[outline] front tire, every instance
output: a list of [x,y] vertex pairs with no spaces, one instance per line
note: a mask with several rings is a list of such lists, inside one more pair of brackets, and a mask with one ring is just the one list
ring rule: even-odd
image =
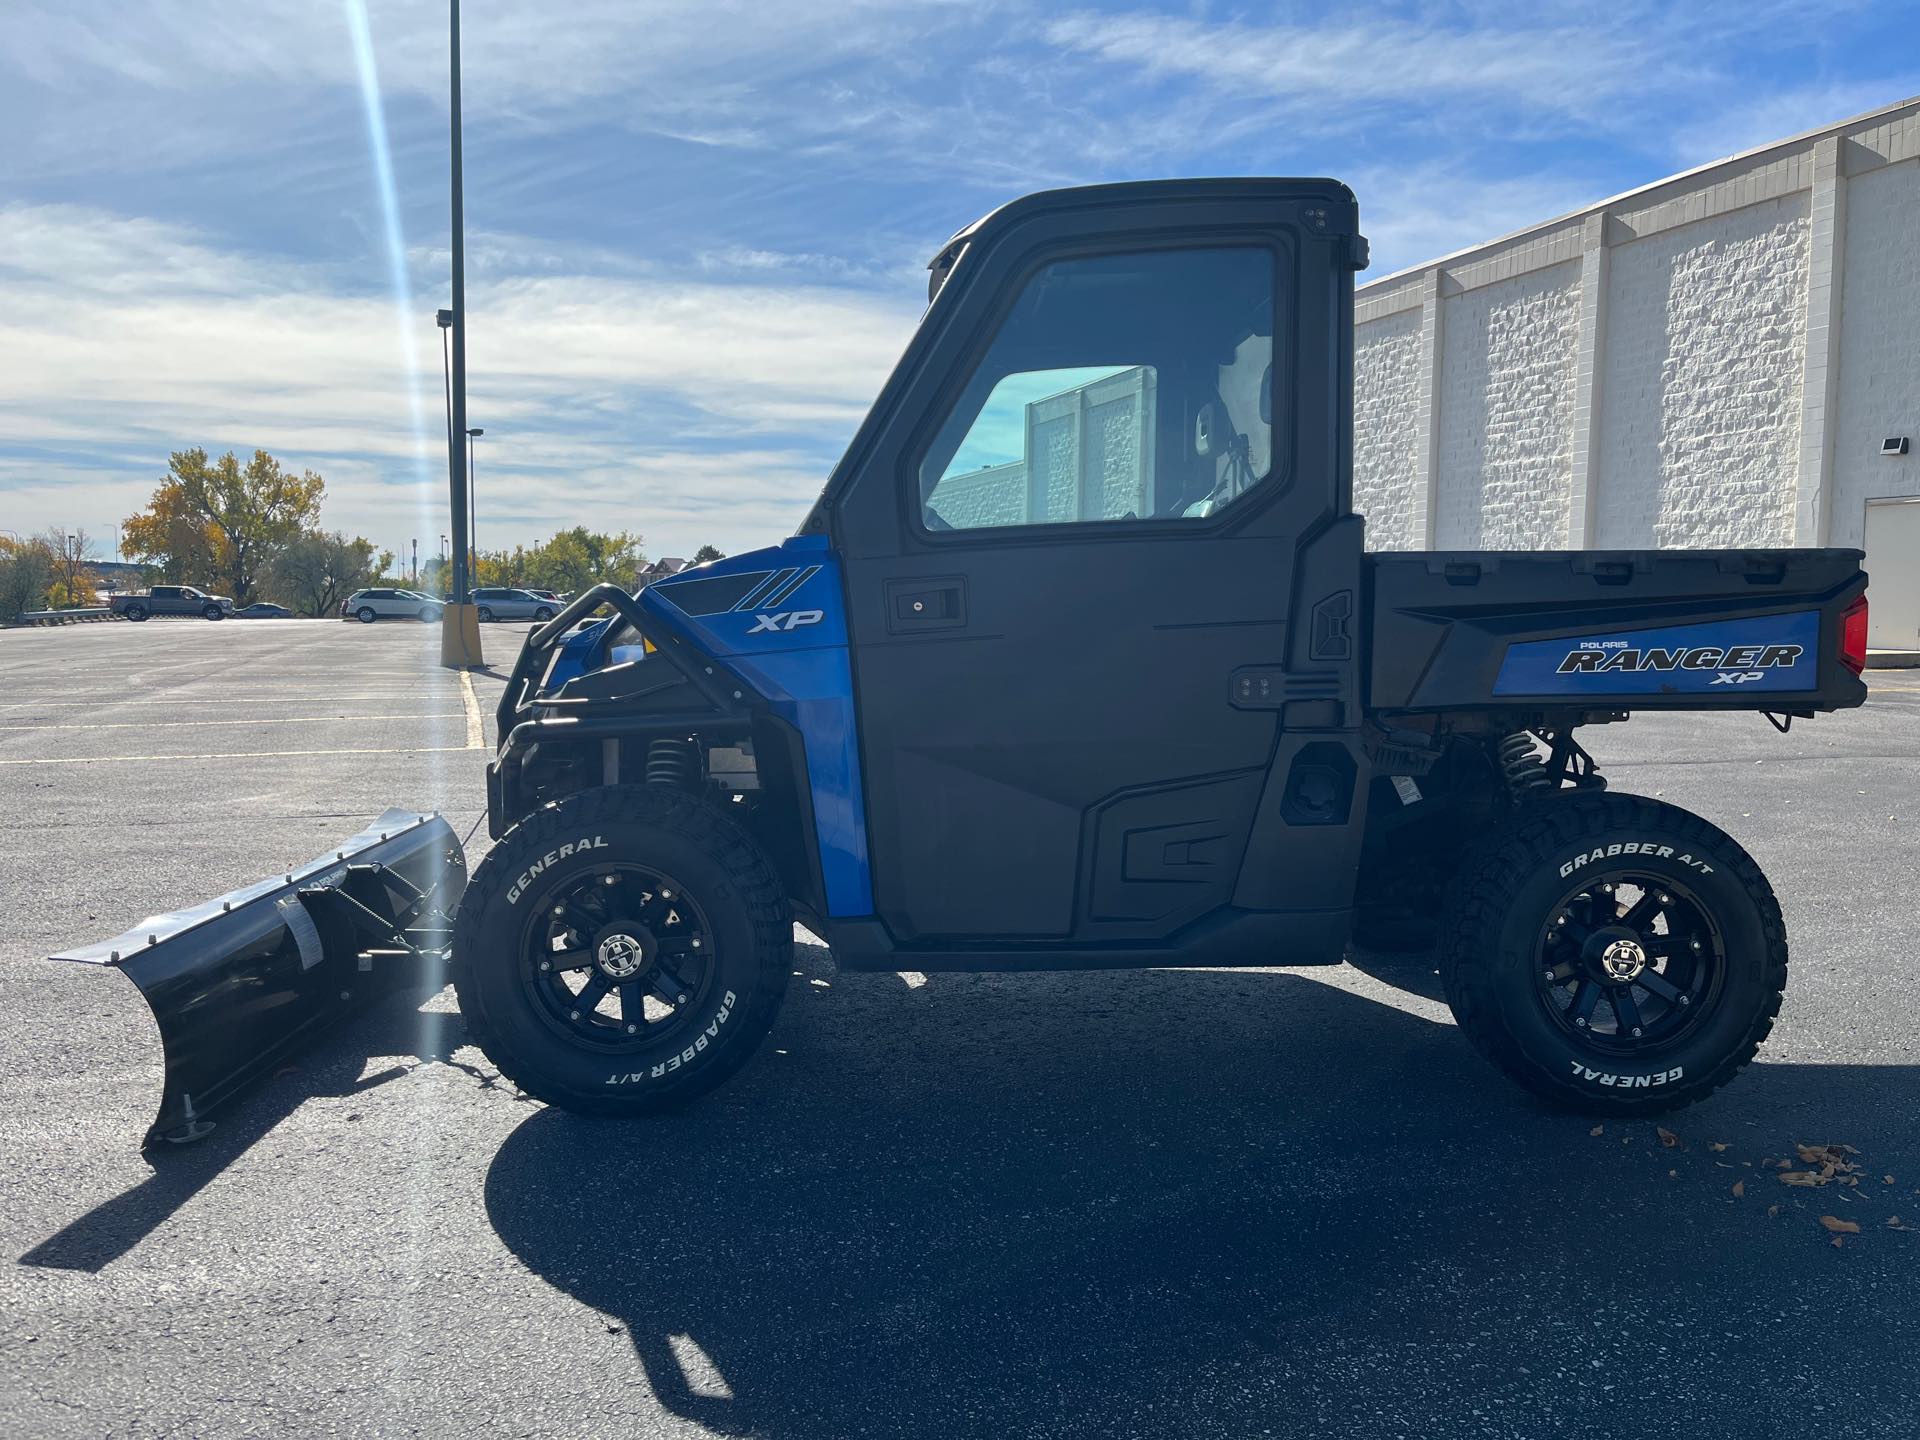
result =
[[722,1083],[747,1061],[773,1022],[792,966],[792,920],[782,888],[761,849],[722,811],[672,789],[654,787],[606,787],[567,798],[517,824],[483,860],[465,894],[455,928],[453,978],[461,1009],[474,1039],[502,1074],[537,1099],[586,1115],[641,1115],[677,1108]]
[[217,605],[209,605],[203,608],[202,614],[205,619],[211,621],[217,621],[224,618],[224,611]]
[[373,624],[377,617],[376,611],[371,607],[363,606],[356,611],[356,618],[363,624]]
[[477,612],[477,619],[482,622],[492,622],[495,617],[490,607],[483,605],[478,607]]
[[438,621],[441,617],[441,612],[436,607],[428,606],[423,606],[418,613],[418,620],[423,623],[432,623]]
[[1589,1113],[1632,1116],[1679,1108],[1721,1087],[1754,1057],[1778,1013],[1787,972],[1787,941],[1779,904],[1756,864],[1736,842],[1706,820],[1660,802],[1623,794],[1582,794],[1530,803],[1461,870],[1440,965],[1450,1008],[1467,1039],[1510,1078],[1555,1104]]
[[533,619],[537,622],[544,623],[553,617],[553,610],[546,606],[539,606],[533,613]]

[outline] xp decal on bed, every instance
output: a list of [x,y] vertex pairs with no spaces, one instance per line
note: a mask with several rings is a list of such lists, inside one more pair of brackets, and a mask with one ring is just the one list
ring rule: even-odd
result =
[[[1248,179],[1112,185],[1027,196],[969,226],[940,248],[920,325],[794,539],[629,591],[597,585],[529,635],[503,690],[486,798],[493,845],[466,888],[452,936],[452,976],[470,1031],[502,1073],[538,1097],[592,1114],[644,1114],[688,1102],[740,1068],[771,1025],[791,969],[795,920],[825,939],[846,971],[1339,964],[1350,942],[1433,947],[1459,1027],[1501,1070],[1550,1101],[1633,1114],[1699,1099],[1751,1060],[1775,1016],[1786,974],[1785,922],[1768,884],[1738,843],[1701,817],[1609,790],[1582,731],[1646,708],[1801,718],[1862,703],[1866,584],[1857,550],[1369,553],[1351,492],[1353,276],[1367,261],[1353,194],[1332,179]],[[197,1017],[267,1055],[288,1033],[233,988],[206,987]],[[335,922],[355,911],[300,891]],[[297,935],[272,960],[296,965]]]

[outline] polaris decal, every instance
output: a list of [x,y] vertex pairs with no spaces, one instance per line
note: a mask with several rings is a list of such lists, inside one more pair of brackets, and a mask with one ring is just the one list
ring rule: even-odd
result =
[[1496,695],[1581,695],[1697,693],[1708,691],[1803,691],[1817,688],[1819,612],[1807,611],[1785,615],[1525,642],[1509,646],[1492,692]]

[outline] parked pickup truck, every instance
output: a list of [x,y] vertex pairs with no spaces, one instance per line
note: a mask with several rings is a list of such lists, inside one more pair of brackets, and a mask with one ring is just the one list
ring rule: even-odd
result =
[[191,586],[161,585],[145,590],[112,594],[107,598],[110,611],[131,621],[143,621],[155,616],[192,615],[211,620],[220,620],[232,614],[233,602],[229,597],[210,594]]

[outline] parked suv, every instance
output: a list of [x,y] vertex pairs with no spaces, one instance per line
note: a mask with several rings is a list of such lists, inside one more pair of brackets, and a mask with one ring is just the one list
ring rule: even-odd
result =
[[537,621],[549,620],[561,608],[560,603],[524,589],[498,587],[476,588],[472,593],[480,621],[531,619]]
[[442,604],[431,597],[408,589],[392,588],[370,588],[355,592],[341,606],[341,618],[354,618],[369,624],[381,618],[400,618],[431,622],[440,620]]

